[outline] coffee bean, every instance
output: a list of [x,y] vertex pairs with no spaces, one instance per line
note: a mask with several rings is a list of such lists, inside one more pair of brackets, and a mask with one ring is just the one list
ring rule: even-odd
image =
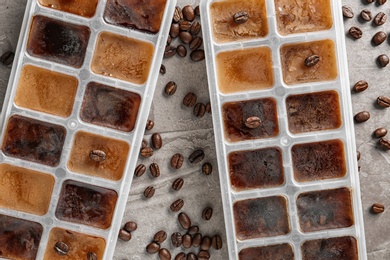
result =
[[359,161],[361,156],[361,155],[360,151],[357,151],[357,161]]
[[387,15],[385,13],[381,12],[379,12],[374,18],[374,24],[378,26],[380,26],[384,24],[387,20]]
[[364,80],[359,80],[361,81],[356,82],[353,88],[354,91],[357,92],[361,92],[365,91],[368,87],[368,83]]
[[183,99],[183,105],[189,107],[193,107],[195,105],[197,98],[196,94],[195,94],[191,92],[190,92],[188,93],[187,93]]
[[195,7],[194,11],[197,16],[200,16],[200,10],[199,5]]
[[182,21],[179,23],[179,27],[181,31],[189,31],[192,25],[192,23],[188,21]]
[[171,160],[170,164],[172,168],[176,169],[180,169],[182,166],[184,159],[183,155],[179,153],[174,154],[171,158]]
[[193,38],[189,45],[189,48],[192,50],[196,50],[200,48],[203,42],[202,38],[198,36],[197,36]]
[[141,149],[141,156],[147,158],[152,156],[153,154],[153,149],[149,147],[144,147],[146,148]]
[[132,232],[138,229],[136,228],[138,227],[136,222],[132,221],[128,221],[130,222],[125,223],[124,229],[129,232]]
[[67,254],[69,251],[69,246],[65,243],[61,241],[58,241],[54,246],[54,251],[59,255],[67,255]]
[[375,45],[379,45],[381,44],[386,40],[387,36],[385,32],[381,31],[378,32],[373,36],[372,41]]
[[[191,235],[187,234],[185,234],[184,236],[183,234],[183,239],[182,246],[187,249],[191,247],[192,245],[192,239]],[[187,257],[188,259],[188,255],[187,253]]]
[[180,247],[182,244],[182,237],[181,233],[177,232],[176,232],[172,234],[171,237],[171,241],[173,246],[176,247]]
[[177,254],[175,258],[175,260],[186,260],[187,258],[186,254],[183,252],[181,252]]
[[160,259],[163,260],[171,260],[171,254],[168,249],[164,248],[163,248],[161,249],[160,249],[158,254]]
[[158,252],[159,252],[160,248],[160,244],[155,242],[151,242],[151,243],[147,245],[146,250],[146,252],[150,254],[154,254]]
[[167,233],[163,230],[161,230],[157,232],[154,236],[153,241],[159,243],[159,244],[163,243],[166,239],[167,237]]
[[144,191],[144,197],[146,198],[150,198],[154,196],[155,192],[155,188],[152,186],[148,186]]
[[171,81],[167,83],[165,87],[165,93],[169,96],[173,95],[176,92],[177,88],[177,84],[175,82]]
[[183,10],[182,9],[184,19],[188,21],[193,21],[195,18],[195,13],[193,7],[189,5],[188,5],[184,7]]
[[204,151],[202,149],[198,149],[196,150],[189,156],[189,160],[192,164],[201,162],[204,158],[205,156]]
[[208,251],[205,251],[203,250],[199,252],[198,255],[198,260],[208,260],[210,259],[210,255]]
[[152,136],[152,144],[155,149],[160,149],[162,146],[162,139],[160,134],[158,133],[154,133]]
[[261,121],[259,117],[255,116],[250,116],[252,117],[248,117],[245,121],[245,126],[251,129],[254,129],[260,126],[261,125]]
[[190,28],[190,33],[194,36],[199,34],[201,30],[201,24],[199,22],[195,21],[196,22],[193,22]]
[[199,227],[195,225],[191,226],[188,228],[188,234],[193,235],[194,235],[199,232]]
[[6,51],[6,52],[2,54],[0,58],[0,62],[4,65],[7,66],[13,63],[14,58],[15,56],[14,52],[10,51]]
[[207,207],[203,210],[202,215],[202,219],[203,219],[207,221],[211,219],[213,213],[213,209],[211,207]]
[[176,6],[175,9],[173,17],[173,22],[178,23],[183,19],[183,15],[182,10],[179,6]]
[[170,45],[172,41],[172,37],[169,35],[168,34],[167,43],[166,41],[166,46],[169,46]]
[[124,241],[129,241],[131,238],[132,237],[130,232],[129,232],[124,229],[120,229],[119,233],[118,238]]
[[379,106],[387,108],[390,107],[390,98],[386,96],[379,96],[377,99],[377,103]]
[[377,0],[377,3],[380,5],[382,5],[386,3],[388,1],[386,0]]
[[179,24],[174,23],[172,24],[171,25],[169,33],[170,37],[175,38],[177,38],[178,37],[180,33],[180,29]]
[[389,58],[386,54],[382,54],[378,56],[377,61],[378,65],[381,67],[386,67],[389,63]]
[[172,189],[176,191],[179,191],[182,187],[184,183],[184,180],[181,178],[177,178],[177,180],[176,178],[172,184]]
[[352,18],[354,17],[354,13],[351,7],[346,5],[345,4],[342,8],[342,12],[344,17],[348,18]]
[[315,66],[320,60],[320,56],[316,55],[312,55],[308,57],[307,57],[304,62],[305,66],[310,67]]
[[382,137],[379,141],[379,143],[384,149],[389,150],[390,150],[390,140],[389,140],[386,138]]
[[249,17],[248,13],[244,11],[242,11],[235,13],[233,16],[233,21],[237,24],[242,24],[246,22],[249,18]]
[[363,33],[361,29],[357,27],[354,26],[350,28],[349,31],[350,36],[354,38],[354,39],[358,39],[361,38]]
[[204,104],[199,102],[200,103],[197,103],[194,107],[193,112],[194,116],[198,117],[200,118],[204,116],[205,112],[205,106]]
[[143,164],[141,164],[137,166],[134,173],[135,176],[138,177],[142,176],[146,171],[146,166]]
[[145,139],[143,139],[141,145],[141,149],[142,149],[148,146],[148,141]]
[[87,256],[87,260],[97,260],[98,259],[96,254],[93,252],[88,252]]
[[210,175],[212,172],[212,167],[211,163],[207,162],[203,164],[202,167],[202,173],[205,175]]
[[189,252],[187,255],[187,260],[198,260],[198,259],[197,255],[193,252]]
[[166,69],[165,65],[161,64],[160,68],[160,72],[159,70],[160,74],[165,75],[166,73]]
[[382,127],[381,128],[377,128],[374,132],[374,136],[377,138],[379,138],[384,137],[387,133],[387,129]]
[[171,211],[176,212],[180,211],[184,205],[184,201],[181,199],[177,199],[179,200],[174,201],[171,205],[170,207]]
[[98,162],[102,162],[106,160],[106,153],[104,151],[100,150],[92,150],[89,155],[89,158],[93,161]]
[[165,48],[164,57],[164,58],[168,58],[173,57],[176,53],[176,47],[172,46],[168,46]]
[[370,10],[366,9],[363,9],[360,14],[360,17],[365,21],[370,21],[372,19],[372,15]]
[[146,124],[146,125],[145,129],[148,130],[149,130],[153,129],[154,125],[154,121],[149,119]]
[[202,239],[202,235],[200,233],[196,233],[193,237],[193,244],[192,242],[193,247],[199,247],[201,245]]
[[367,111],[363,111],[358,113],[357,113],[354,118],[357,123],[360,123],[365,122],[370,119],[370,113]]
[[183,31],[179,33],[179,37],[182,42],[186,44],[189,44],[192,40],[193,38],[190,32],[184,31]]
[[212,241],[211,243],[211,238],[208,236],[204,236],[202,239],[202,241],[200,246],[201,250],[209,251],[208,250],[210,249],[211,245]]
[[211,105],[209,101],[206,105],[206,111],[207,113],[211,113]]
[[192,51],[190,55],[191,60],[195,62],[201,61],[205,59],[205,55],[204,50],[198,49],[193,51]]
[[182,212],[178,215],[178,219],[179,223],[183,229],[188,230],[191,225],[191,220],[186,213]]
[[222,247],[222,238],[218,235],[214,235],[212,238],[212,247],[217,250],[220,250]]
[[371,208],[372,212],[377,214],[382,213],[383,213],[385,209],[384,205],[379,203],[374,203],[376,204],[373,204]]
[[151,175],[155,178],[159,177],[160,175],[160,169],[158,164],[157,163],[154,163],[150,164],[149,168]]
[[187,50],[185,46],[183,45],[179,45],[176,50],[178,56],[184,58],[182,57],[186,57],[187,53]]

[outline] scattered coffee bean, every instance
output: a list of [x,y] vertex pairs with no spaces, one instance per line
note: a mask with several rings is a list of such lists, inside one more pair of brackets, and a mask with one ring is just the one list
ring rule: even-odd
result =
[[178,215],[178,219],[179,223],[183,229],[188,230],[191,225],[191,220],[186,213],[182,212]]
[[175,258],[175,260],[186,260],[187,258],[186,254],[183,252],[181,252],[177,254]]
[[361,155],[360,151],[357,151],[357,159],[359,162]]
[[242,24],[246,22],[249,18],[249,17],[248,13],[244,11],[239,11],[241,12],[238,12],[233,15],[233,19],[236,24]]
[[193,107],[195,105],[197,98],[196,94],[195,94],[191,92],[190,92],[188,93],[187,93],[183,99],[183,105],[189,107]]
[[389,150],[390,150],[390,140],[389,140],[386,138],[382,137],[379,141],[379,143],[384,149]]
[[370,119],[370,113],[367,111],[363,111],[358,113],[357,113],[354,118],[357,123],[360,123],[365,122]]
[[172,184],[172,189],[176,191],[179,191],[182,187],[184,183],[184,180],[181,178],[177,178],[177,180],[176,178]]
[[198,36],[197,36],[193,38],[189,45],[189,48],[192,50],[196,50],[200,48],[203,42],[202,38]]
[[170,37],[175,38],[177,38],[179,36],[180,32],[180,28],[179,24],[174,23],[172,24],[171,25],[169,33]]
[[368,83],[364,80],[359,80],[361,81],[356,82],[353,88],[354,91],[357,92],[361,92],[365,91],[368,87]]
[[165,49],[164,56],[164,58],[168,58],[173,57],[176,53],[176,47],[169,45],[171,46],[167,46]]
[[198,149],[194,151],[189,157],[189,159],[190,163],[195,164],[193,163],[198,163],[204,159],[205,155],[203,150],[202,149]]
[[198,255],[198,260],[208,260],[210,259],[210,255],[208,251],[205,251],[203,250],[199,252]]
[[191,60],[195,62],[201,61],[205,59],[205,55],[204,50],[198,49],[193,51],[192,51],[190,55]]
[[132,236],[131,237],[131,233],[124,229],[120,229],[119,233],[118,238],[124,241],[128,241],[130,240]]
[[160,149],[162,146],[162,139],[160,134],[158,133],[154,133],[151,138],[152,140],[152,144],[155,149]]
[[87,260],[97,260],[98,259],[96,254],[93,252],[88,252],[87,256]]
[[197,16],[200,16],[200,9],[199,5],[195,7],[194,12]]
[[4,65],[7,66],[13,63],[14,57],[15,56],[14,52],[10,51],[6,51],[6,52],[2,54],[0,58],[0,62]]
[[170,207],[171,211],[176,212],[180,211],[184,205],[184,201],[181,199],[177,199],[179,200],[174,201],[171,205]]
[[100,150],[92,150],[89,155],[89,158],[93,161],[98,162],[102,162],[106,160],[106,153],[104,151]]
[[167,233],[163,230],[161,230],[157,232],[154,236],[153,241],[159,243],[159,244],[163,243],[166,239],[167,237]]
[[388,1],[386,0],[377,0],[377,3],[380,5],[382,5],[386,3]]
[[199,247],[201,245],[202,239],[202,235],[200,233],[196,233],[193,237],[193,247]]
[[380,26],[384,24],[387,20],[387,15],[385,13],[381,12],[379,12],[374,18],[374,24],[378,26]]
[[211,105],[209,101],[206,105],[206,111],[207,113],[211,113]]
[[137,223],[133,221],[128,221],[130,222],[125,223],[124,229],[129,232],[132,232],[136,230],[138,226],[137,227]]
[[378,32],[373,36],[372,41],[375,45],[379,45],[383,43],[387,38],[387,36],[385,32],[381,31]]
[[182,10],[179,6],[176,6],[175,9],[173,17],[173,22],[178,23],[183,19],[183,15]]
[[377,214],[382,213],[383,213],[385,209],[384,205],[379,203],[374,203],[376,204],[373,204],[371,208],[372,212]]
[[149,130],[153,129],[154,125],[154,121],[149,119],[146,124],[146,125],[145,129],[148,130]]
[[186,57],[187,53],[187,50],[185,46],[184,45],[180,45],[176,48],[176,52],[178,56],[183,58]]
[[248,117],[245,121],[245,126],[251,129],[254,129],[260,126],[261,125],[261,121],[259,117],[255,116],[250,116],[252,117]]
[[202,239],[201,245],[200,246],[201,250],[209,251],[208,250],[210,249],[211,245],[211,238],[208,236],[204,236]]
[[189,233],[187,234],[194,235],[199,232],[199,227],[195,225],[194,225],[190,227],[189,227],[188,232]]
[[203,219],[207,221],[211,219],[213,213],[213,209],[211,207],[207,207],[203,210],[202,215],[202,219]]
[[345,4],[342,8],[342,12],[344,17],[348,18],[352,18],[354,17],[354,13],[351,7],[346,5]]
[[165,93],[169,96],[173,95],[176,92],[177,88],[177,84],[175,82],[171,81],[167,83],[165,87]]
[[218,235],[214,235],[212,238],[212,247],[217,250],[220,250],[222,247],[222,238]]
[[142,149],[148,146],[148,141],[145,139],[143,139],[141,145],[141,149]]
[[180,169],[182,166],[184,160],[184,156],[181,154],[179,153],[174,154],[171,158],[171,160],[170,164],[172,168],[176,169]]
[[156,242],[151,242],[151,243],[147,245],[146,250],[146,252],[150,254],[154,254],[158,252],[159,252],[160,248],[160,244]]
[[161,64],[160,68],[160,72],[159,70],[160,74],[165,75],[166,73],[166,69],[165,65]]
[[152,156],[153,154],[153,149],[149,147],[144,147],[146,148],[141,149],[141,156],[147,158]]
[[54,248],[55,252],[59,255],[67,255],[68,251],[69,253],[69,248],[67,244],[61,241],[58,241],[54,246]]
[[152,186],[148,186],[144,191],[144,197],[146,198],[150,198],[154,196],[155,192],[155,188]]
[[159,177],[160,175],[160,169],[158,164],[157,163],[154,163],[150,164],[149,168],[151,175],[155,178]]
[[200,118],[204,116],[205,112],[206,109],[204,104],[199,102],[200,103],[197,103],[194,107],[193,112],[194,116],[195,116]]
[[190,28],[190,33],[194,36],[199,34],[201,30],[201,24],[199,22],[195,21],[196,22],[193,22]]
[[198,259],[197,255],[193,252],[189,252],[187,255],[187,260],[198,260]]
[[158,254],[160,259],[163,260],[171,260],[171,254],[169,250],[165,248],[161,248],[163,249],[160,249]]
[[207,162],[203,164],[202,167],[202,173],[205,175],[210,175],[212,172],[212,167],[211,163]]
[[189,44],[192,40],[193,38],[190,32],[184,31],[183,31],[179,33],[179,37],[182,42],[186,44]]
[[310,67],[315,66],[320,60],[320,56],[318,55],[312,55],[308,57],[307,57],[304,62],[305,66]]
[[171,36],[169,34],[168,36],[166,46],[169,46],[171,44],[172,40]]
[[377,138],[379,138],[384,137],[387,133],[387,129],[382,127],[381,128],[377,128],[374,132],[374,136]]
[[382,54],[378,56],[377,61],[378,65],[381,67],[386,67],[389,63],[389,58],[386,54]]
[[[182,246],[187,249],[191,247],[192,245],[192,239],[191,235],[187,234],[184,234],[182,240],[183,240],[182,242]],[[187,253],[187,257],[188,259],[188,255]]]
[[137,166],[134,173],[135,176],[138,177],[142,176],[146,171],[146,166],[143,164],[141,164]]
[[361,38],[363,33],[361,29],[357,27],[354,26],[350,28],[349,31],[350,36],[354,38],[355,39],[359,39]]
[[372,19],[372,15],[370,10],[366,9],[363,9],[360,14],[360,16],[362,19],[362,20],[366,21],[370,21]]
[[182,11],[184,19],[188,21],[193,21],[195,18],[195,13],[193,7],[189,5],[188,5],[184,7]]
[[379,96],[377,99],[377,104],[382,107],[386,107],[384,108],[390,107],[390,98],[386,96]]
[[180,247],[182,244],[182,237],[181,233],[177,232],[176,232],[172,234],[171,237],[171,241],[173,246],[176,247]]
[[188,21],[182,21],[179,23],[179,27],[181,31],[189,31],[192,25],[192,23]]

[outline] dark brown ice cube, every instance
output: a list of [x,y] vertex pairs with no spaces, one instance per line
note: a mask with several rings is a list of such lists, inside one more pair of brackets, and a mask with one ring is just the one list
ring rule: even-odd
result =
[[239,256],[239,260],[293,260],[294,258],[294,253],[290,244],[280,244],[278,245],[274,245],[259,247],[246,248],[240,251]]
[[302,245],[302,260],[320,260],[339,259],[358,260],[358,248],[356,238],[349,236],[343,237],[336,237],[332,238],[307,241]]

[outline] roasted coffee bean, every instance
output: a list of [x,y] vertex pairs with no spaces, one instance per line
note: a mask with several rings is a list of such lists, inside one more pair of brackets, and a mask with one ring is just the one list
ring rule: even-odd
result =
[[342,12],[344,17],[348,18],[352,18],[354,17],[354,13],[351,7],[346,5],[345,4],[342,8]]
[[378,65],[381,67],[386,67],[389,63],[389,58],[386,54],[382,54],[378,56],[377,61]]
[[206,111],[207,113],[211,113],[211,105],[209,101],[206,105]]
[[387,38],[387,36],[385,32],[381,31],[378,32],[373,36],[372,41],[375,45],[379,45],[383,43]]
[[207,162],[203,164],[202,167],[202,173],[205,175],[210,175],[212,172],[212,167],[211,163]]
[[171,25],[169,34],[171,36],[169,37],[176,38],[178,37],[180,33],[180,29],[179,24],[177,24],[174,23],[172,24]]
[[172,168],[176,169],[180,169],[182,166],[184,159],[183,155],[179,153],[177,153],[172,156],[170,164]]
[[146,148],[141,149],[141,156],[147,158],[152,156],[153,154],[153,149],[149,147],[144,147]]
[[362,20],[366,21],[370,21],[372,19],[372,15],[370,10],[366,9],[363,9],[360,14],[360,16],[362,19]]
[[179,191],[182,187],[184,183],[184,180],[181,178],[177,178],[177,180],[176,178],[172,184],[172,189],[176,191]]
[[238,12],[233,15],[233,19],[236,24],[242,24],[246,22],[249,18],[249,17],[248,13],[244,11],[239,11],[241,12]]
[[383,213],[385,209],[384,205],[379,203],[374,203],[376,204],[373,204],[371,208],[372,212],[377,214],[382,213]]
[[182,42],[186,44],[189,44],[192,40],[193,38],[190,32],[184,31],[183,31],[179,33],[179,37]]
[[353,88],[354,91],[357,92],[361,92],[365,91],[368,87],[368,85],[367,81],[363,80],[359,80],[361,81],[356,82]]
[[200,48],[203,42],[202,38],[198,36],[197,36],[193,38],[189,45],[189,48],[192,50],[196,50]]
[[209,251],[208,250],[210,249],[211,245],[212,242],[210,237],[208,236],[204,236],[202,239],[202,241],[200,246],[201,250]]
[[194,151],[189,157],[190,164],[191,163],[198,163],[202,161],[204,159],[205,155],[203,150],[202,149],[198,149]]
[[193,252],[189,252],[187,255],[187,260],[198,260],[198,259],[197,255]]
[[[187,234],[184,234],[182,240],[183,238],[182,246],[187,249],[191,247],[192,245],[192,239],[191,235]],[[188,255],[187,253],[187,257],[188,259]]]
[[159,70],[160,74],[165,75],[166,73],[166,69],[165,65],[161,64],[160,68],[160,72]]
[[148,130],[149,130],[153,129],[154,125],[154,121],[149,119],[146,124],[146,125],[145,129]]
[[379,96],[377,99],[377,104],[382,107],[386,107],[384,108],[390,107],[390,98],[386,96]]
[[160,175],[160,169],[158,164],[157,163],[154,163],[150,164],[149,168],[151,175],[155,178],[159,177]]
[[98,259],[96,254],[93,252],[88,252],[87,256],[87,260],[97,260]]
[[171,44],[172,40],[171,36],[169,34],[167,38],[166,46],[169,46]]
[[7,66],[13,63],[14,57],[15,56],[14,52],[10,51],[6,51],[6,52],[2,54],[0,58],[0,62],[4,65]]
[[380,26],[384,24],[387,20],[387,15],[385,13],[381,12],[380,12],[374,17],[374,21],[375,25]]
[[141,149],[142,149],[148,146],[148,141],[145,139],[143,139],[141,145]]
[[208,207],[204,208],[204,209],[202,213],[202,219],[206,220],[207,221],[211,219],[213,213],[213,209],[211,207]]
[[199,102],[200,103],[197,103],[194,107],[193,112],[194,116],[195,116],[200,118],[204,116],[205,112],[206,109],[204,104]]
[[179,200],[174,201],[171,205],[170,207],[171,211],[176,212],[180,211],[184,205],[184,201],[181,199],[177,199]]
[[199,22],[195,21],[196,22],[193,22],[190,28],[190,33],[194,36],[199,34],[201,30],[201,24]]
[[222,238],[218,235],[214,235],[212,238],[212,247],[217,250],[220,250],[222,247]]
[[183,105],[189,107],[193,107],[195,105],[197,98],[196,94],[195,94],[191,92],[190,92],[188,93],[187,93],[183,99]]
[[171,46],[167,46],[165,49],[164,56],[164,58],[168,58],[173,57],[176,53],[176,47],[169,45]]
[[179,223],[183,229],[188,230],[191,225],[191,220],[186,213],[182,212],[178,215],[178,219]]
[[370,113],[367,111],[363,111],[358,113],[357,113],[354,118],[357,123],[360,123],[365,122],[370,119]]
[[199,247],[201,245],[202,239],[202,235],[200,233],[196,233],[193,237],[193,244],[192,242],[193,247]]
[[69,251],[69,246],[65,243],[61,241],[58,241],[54,246],[54,251],[59,255],[67,255],[67,254]]
[[388,1],[386,0],[377,0],[377,3],[380,5],[382,5],[386,3]]
[[188,21],[182,21],[179,23],[179,27],[181,31],[189,31],[192,25],[192,23]]
[[166,239],[167,237],[167,233],[163,230],[161,230],[157,232],[154,236],[153,241],[159,243],[159,244],[163,243]]
[[387,129],[382,127],[381,128],[377,128],[374,132],[374,136],[377,138],[379,138],[384,137],[387,133]]
[[197,16],[200,16],[200,10],[199,5],[195,7],[194,11]]
[[156,149],[160,149],[162,146],[162,139],[160,134],[158,133],[154,133],[151,138],[153,147]]
[[151,242],[151,243],[147,245],[146,250],[146,252],[150,254],[154,254],[158,252],[159,252],[160,248],[160,244],[156,242]]
[[134,174],[137,177],[139,177],[143,175],[146,171],[146,166],[143,164],[139,164],[136,168]]
[[106,153],[104,151],[100,150],[92,150],[89,155],[89,158],[93,161],[97,162],[101,162],[106,160]]
[[308,57],[307,57],[304,62],[305,66],[310,67],[315,66],[320,60],[320,56],[318,55],[312,55]]
[[155,192],[155,188],[152,186],[148,186],[144,191],[144,197],[146,198],[150,198],[154,196]]
[[210,255],[208,251],[205,251],[203,250],[199,252],[198,255],[198,260],[208,260],[210,259]]
[[183,15],[183,18],[188,21],[193,21],[195,18],[195,13],[193,7],[189,5],[188,5],[184,7],[182,11]]
[[179,45],[176,50],[178,56],[184,58],[182,57],[186,57],[187,53],[187,50],[185,46],[183,45]]
[[354,38],[354,39],[358,39],[361,38],[363,33],[361,29],[357,27],[354,26],[350,28],[349,31],[350,36]]
[[390,150],[390,140],[389,140],[386,138],[382,137],[379,141],[379,143],[384,149],[389,150]]
[[167,83],[165,87],[165,93],[169,96],[173,95],[176,92],[177,88],[177,84],[175,82],[171,81]]
[[130,232],[124,229],[121,229],[119,232],[118,238],[124,241],[129,241],[131,238],[132,237]]
[[193,51],[192,51],[190,55],[191,60],[195,62],[201,61],[205,59],[205,55],[204,50],[198,49]]
[[250,116],[252,117],[248,117],[245,121],[245,126],[251,129],[254,129],[260,126],[261,124],[261,119],[259,117],[255,116]]
[[186,254],[183,252],[181,252],[177,254],[175,258],[175,260],[186,260],[187,258]]
[[178,23],[182,20],[183,20],[183,16],[182,9],[178,6],[176,6],[175,9],[173,17],[173,22]]
[[360,151],[357,151],[357,161],[359,161],[361,156],[361,155]]
[[160,249],[158,254],[160,259],[163,260],[171,260],[171,254],[168,249],[164,248],[163,248],[161,249]]
[[128,221],[130,222],[125,223],[124,229],[129,232],[132,232],[138,229],[136,228],[138,227],[136,222],[132,221]]
[[171,237],[171,241],[173,246],[176,247],[180,247],[182,244],[182,237],[181,233],[177,232],[176,232],[172,234]]
[[188,234],[193,235],[199,232],[199,227],[195,225],[191,226],[188,228]]

